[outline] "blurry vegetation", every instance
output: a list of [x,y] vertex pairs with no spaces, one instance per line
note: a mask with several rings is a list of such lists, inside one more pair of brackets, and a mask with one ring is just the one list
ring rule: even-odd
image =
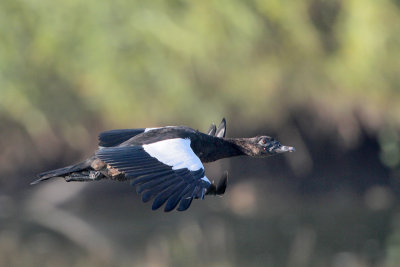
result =
[[96,116],[108,125],[116,126],[171,121],[195,121],[195,124],[208,125],[210,117],[234,114],[244,121],[250,119],[267,121],[284,118],[293,106],[320,106],[335,117],[348,119],[357,111],[362,121],[373,128],[385,122],[397,125],[400,121],[399,91],[400,77],[400,14],[395,1],[300,1],[289,3],[278,1],[92,1],[64,1],[60,3],[41,1],[2,1],[0,10],[2,30],[1,39],[1,112],[24,126],[28,132],[48,131],[48,127],[64,127],[68,124],[85,126],[82,121],[87,117]]
[[[336,266],[353,263],[362,266],[384,263],[395,267],[400,249],[399,232],[399,213],[391,203],[396,203],[400,185],[400,0],[322,0],[288,1],[269,0],[169,1],[96,1],[2,0],[0,4],[0,166],[0,220],[13,218],[12,209],[25,204],[13,202],[11,196],[36,172],[82,158],[96,147],[95,135],[104,129],[184,124],[202,131],[225,115],[228,120],[228,135],[250,135],[267,129],[278,134],[286,143],[295,145],[299,152],[284,164],[293,179],[286,186],[305,184],[309,188],[331,188],[339,181],[361,185],[365,179],[365,207],[355,195],[334,196],[322,204],[329,206],[336,201],[345,208],[336,214],[345,216],[360,208],[359,220],[368,220],[358,234],[363,245],[355,243],[347,248],[362,247],[359,251],[331,253],[337,249],[334,230],[326,234],[323,226],[332,227],[324,206],[313,207],[314,201],[308,199],[303,209],[296,209],[296,196],[276,197],[286,221],[308,214],[313,220],[304,226],[297,222],[274,257],[266,252],[253,266],[284,264],[288,266],[325,266],[329,262]],[[240,210],[247,210],[245,216],[256,216],[252,187],[244,186],[234,201],[228,200],[234,213],[215,219],[215,233],[200,223],[185,224],[183,229],[175,232],[179,237],[154,237],[158,246],[145,248],[148,261],[157,260],[154,253],[171,264],[187,266],[195,259],[200,261],[202,257],[193,255],[199,248],[209,252],[218,247],[223,250],[219,261],[206,260],[198,265],[222,266],[243,265],[257,249],[256,243],[250,246],[244,242],[236,248],[226,231],[246,232],[242,225],[247,223],[236,218],[236,224],[224,225]],[[0,251],[18,250],[26,237],[19,237],[14,230],[0,233]],[[274,235],[273,227],[282,227],[281,223],[265,219],[274,216],[254,219],[253,226],[263,228],[262,222],[272,228],[252,237],[260,242]],[[238,173],[248,175],[260,167],[247,162],[230,166]],[[367,188],[371,179],[350,176],[355,169],[386,184]],[[29,248],[25,247],[19,265],[32,266]],[[92,258],[81,259],[76,262],[63,262],[80,266],[95,265]],[[189,231],[199,243],[187,244],[181,240]],[[366,135],[372,148],[357,150]],[[360,161],[354,156],[368,156],[373,150],[372,161]],[[223,249],[213,236],[218,233],[223,236]],[[371,213],[387,219],[381,225]],[[356,225],[343,232],[350,234],[358,229]],[[183,247],[189,251],[186,257],[178,252]],[[239,234],[236,241],[247,240],[248,236]],[[242,256],[232,254],[246,247]],[[37,235],[36,239],[47,239],[48,235]],[[312,228],[316,221],[322,229]],[[267,245],[271,253],[278,249]],[[15,265],[5,260],[1,264]],[[379,166],[385,169],[366,169]],[[208,247],[202,243],[211,240]],[[178,229],[182,221],[174,224]],[[53,261],[60,261],[55,254]],[[333,165],[336,159],[341,165]],[[379,147],[374,149],[375,140]]]

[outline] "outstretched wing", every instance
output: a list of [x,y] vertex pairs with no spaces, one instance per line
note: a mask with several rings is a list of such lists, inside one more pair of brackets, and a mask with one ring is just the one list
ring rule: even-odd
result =
[[157,209],[167,202],[164,209],[166,211],[171,211],[179,204],[177,210],[182,211],[187,209],[194,198],[204,198],[205,192],[212,185],[204,173],[204,168],[200,160],[195,154],[190,146],[190,139],[175,138],[144,145],[103,148],[97,151],[96,156],[106,163],[124,173],[127,179],[132,179],[132,185],[135,185],[138,193],[142,193],[142,199],[145,203],[154,197],[154,201],[152,207],[153,210]]
[[140,128],[136,129],[122,129],[106,131],[99,134],[99,146],[104,147],[112,147],[120,144],[139,134],[143,133],[147,129],[143,128]]

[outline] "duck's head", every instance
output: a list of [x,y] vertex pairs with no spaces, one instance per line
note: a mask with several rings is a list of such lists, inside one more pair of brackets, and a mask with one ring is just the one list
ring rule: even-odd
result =
[[266,156],[271,155],[287,152],[294,152],[296,148],[289,146],[285,146],[280,143],[280,142],[269,136],[261,136],[258,141],[258,145],[260,148],[260,154],[266,154]]
[[296,148],[289,146],[283,146],[280,142],[269,136],[258,136],[253,138],[245,139],[245,142],[241,142],[241,146],[244,150],[243,152],[248,155],[254,157],[259,157],[263,158],[269,156],[286,152],[294,152]]

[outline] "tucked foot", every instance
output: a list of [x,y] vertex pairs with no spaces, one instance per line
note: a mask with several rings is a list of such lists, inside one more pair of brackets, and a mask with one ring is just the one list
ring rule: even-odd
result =
[[216,188],[216,194],[219,195],[223,195],[225,192],[227,187],[228,179],[228,173],[226,170],[223,175],[219,181],[219,182]]
[[228,179],[228,173],[226,170],[219,181],[218,185],[214,185],[216,184],[212,183],[205,194],[208,195],[217,195],[221,196],[225,193],[227,185]]

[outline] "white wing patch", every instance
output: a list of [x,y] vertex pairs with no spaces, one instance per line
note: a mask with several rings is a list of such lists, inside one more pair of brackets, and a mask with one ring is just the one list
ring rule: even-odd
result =
[[[196,171],[204,168],[200,160],[193,151],[190,146],[190,139],[174,138],[176,139],[170,139],[157,142],[145,145],[143,145],[143,149],[151,156],[155,158],[159,161],[169,166],[174,170],[186,168],[191,171]],[[205,175],[202,179],[203,180],[210,183],[210,182]]]
[[204,168],[199,158],[195,155],[190,146],[190,139],[174,138],[176,139],[170,139],[157,142],[146,145],[143,145],[144,150],[151,156],[157,158],[161,162],[174,168],[174,170],[183,168],[187,168],[191,171],[195,171]]

